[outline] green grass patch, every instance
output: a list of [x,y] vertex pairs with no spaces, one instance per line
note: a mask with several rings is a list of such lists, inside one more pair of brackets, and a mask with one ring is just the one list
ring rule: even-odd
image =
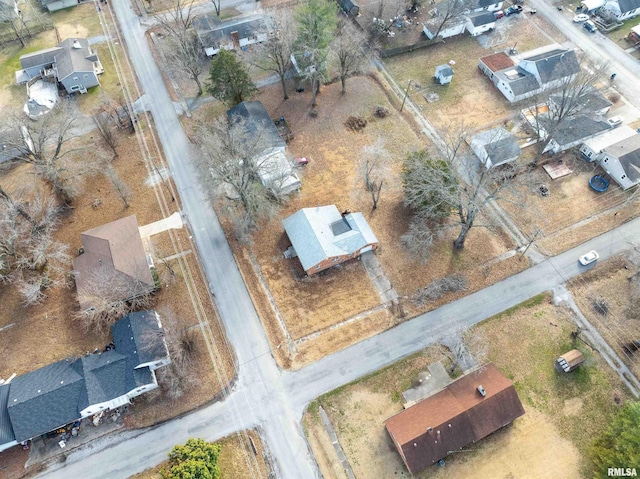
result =
[[625,40],[625,37],[630,33],[632,28],[637,25],[640,25],[640,19],[636,17],[624,21],[622,26],[619,28],[606,34],[610,39],[618,43],[621,48],[626,49],[634,45]]

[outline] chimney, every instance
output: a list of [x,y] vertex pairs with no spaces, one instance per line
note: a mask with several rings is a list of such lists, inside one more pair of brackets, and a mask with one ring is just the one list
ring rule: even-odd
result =
[[74,45],[72,45],[74,49],[81,49],[82,47],[80,43],[77,39],[74,39],[73,44]]

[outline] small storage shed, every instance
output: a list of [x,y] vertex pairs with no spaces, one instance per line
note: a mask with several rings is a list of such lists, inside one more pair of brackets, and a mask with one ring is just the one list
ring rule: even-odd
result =
[[351,16],[356,17],[359,15],[359,5],[353,0],[340,0],[340,6],[342,10],[346,13]]
[[584,362],[584,356],[579,350],[575,349],[564,354],[557,359],[557,364],[560,369],[565,372],[570,372],[574,370]]
[[454,74],[454,70],[447,64],[443,64],[436,67],[435,72],[435,78],[438,83],[442,85],[449,84],[452,80]]

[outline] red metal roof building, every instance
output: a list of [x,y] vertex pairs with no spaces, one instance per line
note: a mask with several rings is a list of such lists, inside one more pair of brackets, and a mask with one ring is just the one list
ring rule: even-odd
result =
[[501,373],[492,362],[487,365],[458,379],[439,392],[390,418],[385,422],[385,426],[410,473],[415,474],[444,458],[452,451],[456,451],[485,437],[510,423],[525,412],[511,381]]

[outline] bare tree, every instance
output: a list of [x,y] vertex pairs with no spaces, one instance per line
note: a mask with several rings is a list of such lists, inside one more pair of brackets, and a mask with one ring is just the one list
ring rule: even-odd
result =
[[437,37],[443,29],[462,17],[469,8],[469,2],[462,0],[443,0],[437,4],[436,15],[432,22],[436,29],[435,33],[433,34],[433,38]]
[[491,220],[484,212],[487,205],[494,200],[502,199],[523,206],[523,194],[518,188],[518,183],[526,177],[517,178],[523,172],[517,163],[511,163],[489,169],[480,168],[476,159],[467,154],[461,154],[460,147],[466,134],[462,129],[456,134],[452,132],[448,136],[451,141],[447,149],[447,159],[435,159],[425,150],[409,155],[405,163],[403,178],[405,194],[405,205],[411,207],[416,213],[408,232],[403,238],[406,245],[417,252],[425,254],[436,238],[452,228],[459,228],[459,233],[453,244],[455,249],[463,249],[469,231],[475,226],[493,227]]
[[70,261],[67,251],[67,246],[54,240],[52,236],[58,224],[58,216],[59,210],[52,199],[45,196],[33,195],[28,202],[23,194],[14,199],[0,186],[0,283],[16,284],[22,294],[25,305],[30,305],[39,303],[46,298],[46,291],[54,287],[64,284],[64,275]]
[[81,150],[70,146],[69,142],[73,139],[72,130],[77,118],[76,114],[71,108],[70,104],[63,102],[34,122],[24,115],[17,114],[10,118],[9,133],[4,142],[9,146],[15,148],[21,153],[20,161],[34,165],[35,174],[46,182],[63,205],[70,205],[78,190],[77,185],[74,179],[87,172],[86,163],[74,171],[71,165],[72,154]]
[[297,25],[294,20],[289,10],[272,10],[269,13],[274,22],[274,27],[275,33],[273,37],[264,43],[251,49],[247,55],[249,63],[262,70],[274,73],[278,75],[280,79],[283,92],[283,99],[287,101],[288,97],[286,86],[286,75],[289,70],[291,62],[290,59],[294,49],[294,44],[297,34],[296,29]]
[[388,173],[388,167],[390,155],[388,151],[384,148],[384,138],[378,137],[375,143],[363,148],[363,159],[361,163],[361,176],[363,177],[365,189],[370,193],[373,203],[372,207],[375,211],[379,202],[382,188],[384,183],[384,179]]
[[105,174],[112,184],[118,195],[121,199],[123,203],[125,208],[129,208],[132,194],[131,190],[126,183],[118,174],[116,170],[110,165],[106,165],[106,170]]
[[116,158],[118,155],[117,148],[119,139],[114,129],[115,124],[113,118],[104,107],[100,112],[93,116],[93,119],[99,132],[107,145],[112,151]]
[[337,34],[330,48],[330,56],[337,65],[342,86],[342,94],[346,94],[346,79],[363,71],[370,62],[372,55],[371,51],[367,50],[366,35],[361,31],[357,29],[349,19],[342,19],[339,24]]
[[233,203],[239,204],[250,226],[259,217],[270,214],[277,199],[276,191],[267,189],[262,178],[272,172],[265,171],[269,164],[270,148],[264,131],[261,127],[250,128],[246,120],[237,118],[230,122],[220,118],[209,126],[202,127],[197,134],[202,152],[199,165],[206,183],[212,192],[221,192]]
[[201,96],[203,92],[200,76],[206,69],[206,56],[202,47],[195,33],[191,31],[186,33],[186,36],[182,40],[171,37],[167,37],[163,46],[163,52],[166,59],[170,66],[180,74],[186,76],[196,84],[197,88],[197,96]]
[[[558,76],[562,77],[557,86],[541,95],[534,97],[535,104],[527,110],[533,120],[531,125],[534,129],[537,136],[541,140],[535,162],[539,161],[554,136],[571,122],[578,115],[593,115],[597,108],[594,96],[597,92],[596,85],[604,76],[607,66],[598,67],[586,63],[577,74],[573,75],[568,72],[557,72]],[[558,63],[557,68],[564,68],[563,63]]]
[[195,82],[198,90],[197,95],[202,95],[203,91],[199,76],[206,70],[204,51],[192,27],[193,19],[192,11],[194,4],[194,0],[176,0],[172,7],[161,13],[156,14],[155,17],[162,27],[166,36],[162,49],[164,55],[168,62],[179,74],[184,75]]
[[131,312],[150,308],[154,301],[154,288],[138,280],[123,274],[112,268],[103,266],[93,269],[90,273],[81,290],[77,291],[77,299],[82,308],[76,315],[77,319],[81,321],[86,330],[106,331],[116,320]]

